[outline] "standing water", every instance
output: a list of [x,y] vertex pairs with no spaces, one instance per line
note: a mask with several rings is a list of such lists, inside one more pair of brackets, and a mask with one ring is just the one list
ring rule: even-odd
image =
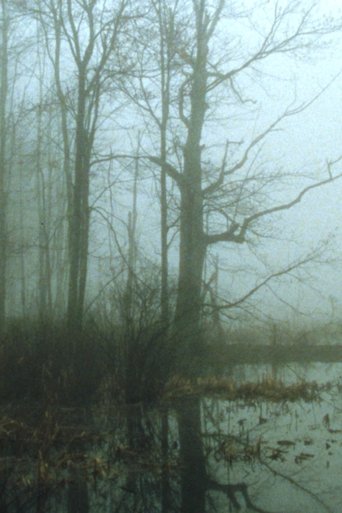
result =
[[[146,411],[141,404],[129,409],[105,405],[81,410],[63,408],[36,412],[31,408],[27,411],[3,411],[0,427],[0,513],[49,513],[176,512],[191,513],[248,511],[290,513],[308,512],[314,513],[342,511],[342,494],[340,482],[342,471],[342,364],[306,364],[294,364],[276,367],[261,365],[236,366],[232,371],[230,381],[218,392],[214,387],[201,389],[201,394],[189,392],[170,397],[157,408]],[[305,389],[305,383],[318,383],[311,388],[317,391],[317,397],[302,395],[257,394],[256,383],[268,384],[268,390],[275,389],[279,380],[288,391]],[[233,397],[228,392],[245,383],[249,384]]]

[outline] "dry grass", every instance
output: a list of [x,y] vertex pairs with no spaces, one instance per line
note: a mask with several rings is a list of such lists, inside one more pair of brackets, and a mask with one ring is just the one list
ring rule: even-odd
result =
[[188,396],[217,396],[227,400],[243,400],[247,402],[258,400],[265,400],[274,402],[303,400],[308,402],[320,399],[320,392],[328,385],[319,385],[315,382],[307,382],[301,381],[295,384],[287,385],[281,381],[270,377],[265,378],[259,382],[249,382],[238,385],[233,379],[212,377],[206,378],[199,378],[195,380],[190,380],[175,376],[170,380],[165,389],[164,400],[170,400],[177,399]]

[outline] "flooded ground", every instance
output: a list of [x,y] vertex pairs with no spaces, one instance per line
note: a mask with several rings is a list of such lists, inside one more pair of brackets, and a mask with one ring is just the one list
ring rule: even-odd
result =
[[319,400],[308,402],[302,399],[277,401],[252,398],[225,400],[224,394],[188,397],[166,402],[158,409],[144,410],[140,404],[127,410],[109,405],[96,406],[88,410],[52,409],[35,413],[31,407],[20,417],[8,408],[2,414],[0,429],[0,513],[36,512],[74,513],[151,512],[182,512],[186,513],[247,511],[290,513],[309,512],[315,513],[328,512],[339,513],[342,509],[342,364],[316,364],[292,364],[281,367],[244,365],[231,369],[230,376],[236,383],[254,382],[279,379],[288,384],[304,381],[328,383],[319,393]]

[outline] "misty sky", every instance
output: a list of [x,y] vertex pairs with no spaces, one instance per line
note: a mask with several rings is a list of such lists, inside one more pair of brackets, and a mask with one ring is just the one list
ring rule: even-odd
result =
[[[256,65],[256,73],[243,75],[240,80],[241,89],[248,99],[255,100],[255,107],[223,109],[220,105],[215,114],[215,119],[207,124],[202,141],[206,146],[205,155],[219,165],[226,137],[247,142],[288,107],[296,107],[317,97],[307,109],[296,116],[283,120],[277,131],[269,135],[262,147],[259,161],[269,169],[291,173],[291,177],[269,192],[265,208],[293,199],[301,189],[315,180],[328,177],[325,161],[337,159],[342,153],[342,37],[340,33],[329,36],[330,44],[325,48],[310,51],[309,55],[294,59],[287,56],[275,56]],[[268,316],[293,319],[296,313],[286,303],[314,318],[331,315],[333,303],[335,319],[342,319],[342,179],[321,189],[312,190],[302,202],[291,210],[265,218],[258,228],[265,238],[251,238],[252,245],[237,246],[223,243],[211,250],[211,257],[218,255],[220,267],[220,294],[232,301],[237,299],[269,274],[277,272],[322,244],[327,248],[320,260],[330,260],[330,264],[308,266],[292,278],[284,277],[272,283],[272,290],[278,297],[268,290],[258,293],[253,299],[259,317],[264,318]],[[155,182],[146,178],[159,170],[144,170],[144,180],[140,183],[138,234],[140,247],[154,262],[159,262],[159,206]],[[222,21],[220,27],[220,42],[234,33],[252,45],[256,29],[266,27],[275,2],[264,1],[259,9],[255,9],[255,2],[246,0],[245,4],[253,9],[254,28],[249,27],[244,18],[234,24]],[[113,145],[114,150],[131,150],[129,136],[123,137],[121,132],[101,126],[100,144],[106,152]],[[118,181],[126,182],[118,193],[114,187],[116,216],[126,220],[126,212],[130,208],[131,194],[127,191],[132,176],[123,171]],[[102,220],[96,217],[94,230],[95,234],[91,255],[108,253],[108,232]],[[340,1],[322,0],[318,2],[322,14],[341,15]],[[108,187],[107,177],[99,172],[93,183],[93,198],[97,196],[102,187]],[[90,267],[89,288],[99,278],[103,281],[101,265]],[[177,244],[171,250],[170,266],[173,273],[177,270]],[[123,125],[134,125],[135,118],[134,112],[119,122]],[[342,162],[333,169],[335,173],[342,172]],[[145,134],[145,149],[151,143]],[[22,93],[18,87],[18,97]],[[325,242],[330,239],[330,246]]]
[[[251,248],[222,244],[212,252],[218,254],[222,270],[220,278],[220,293],[232,300],[237,298],[270,272],[276,272],[323,243],[327,250],[320,259],[329,261],[324,265],[312,264],[294,273],[294,278],[285,277],[272,283],[271,287],[276,296],[268,290],[258,293],[253,299],[261,317],[269,315],[292,320],[297,317],[296,311],[307,315],[298,314],[305,322],[334,314],[336,319],[342,319],[342,180],[310,192],[301,203],[291,210],[265,218],[267,238]],[[299,105],[309,101],[325,89],[319,97],[303,112],[284,121],[280,126],[281,130],[269,136],[263,148],[263,155],[268,162],[294,174],[286,186],[274,193],[274,198],[270,198],[270,205],[292,199],[313,178],[327,178],[326,161],[335,159],[342,154],[342,53],[341,34],[331,37],[331,45],[311,53],[310,57],[296,60],[282,57],[274,57],[259,66],[267,76],[268,91],[263,100],[261,109],[253,114],[242,127],[242,132],[255,130],[289,105]],[[330,12],[336,15],[340,12],[339,2],[319,2],[322,12]],[[152,230],[147,232],[141,227],[141,242],[147,246],[154,225],[152,220]],[[205,142],[217,139],[217,125],[213,124],[213,134],[207,133]],[[143,215],[145,221],[152,204],[148,202]],[[342,163],[333,168],[336,174],[342,171]],[[236,120],[237,134],[241,129],[241,119]],[[255,95],[263,95],[262,89],[256,87]],[[158,241],[156,240],[154,253],[158,254]],[[308,175],[308,179],[300,178],[302,174]],[[238,272],[242,267],[250,271]],[[266,5],[263,14],[267,15]],[[325,243],[329,238],[330,246]],[[224,122],[220,123],[224,131]],[[178,258],[174,254],[174,263]]]

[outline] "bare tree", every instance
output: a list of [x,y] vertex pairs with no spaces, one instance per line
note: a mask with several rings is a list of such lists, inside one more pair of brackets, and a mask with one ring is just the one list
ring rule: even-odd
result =
[[[178,132],[184,141],[177,146],[183,151],[181,155],[166,162],[159,156],[149,155],[149,160],[164,169],[170,178],[177,184],[180,195],[180,235],[178,293],[175,317],[175,332],[182,336],[185,346],[180,350],[195,354],[198,349],[200,320],[202,305],[202,288],[203,268],[208,248],[219,242],[243,244],[258,220],[278,212],[288,210],[297,204],[307,192],[339,177],[330,175],[325,179],[313,183],[305,188],[292,200],[267,208],[260,208],[259,190],[275,183],[281,176],[266,171],[261,176],[253,166],[260,144],[287,118],[300,113],[313,99],[304,104],[287,108],[247,143],[238,142],[237,146],[242,149],[239,155],[230,153],[231,142],[226,143],[220,165],[215,167],[205,155],[206,149],[202,139],[206,136],[206,125],[210,117],[210,108],[215,106],[215,94],[225,94],[239,104],[248,102],[240,91],[239,78],[247,72],[251,72],[263,61],[277,54],[293,54],[316,43],[320,37],[340,27],[329,24],[323,25],[313,21],[313,5],[306,9],[292,2],[284,7],[276,6],[268,27],[263,35],[258,34],[256,46],[251,48],[248,56],[246,50],[234,59],[226,52],[217,56],[215,45],[220,23],[227,8],[231,10],[230,16],[235,16],[233,7],[223,0],[218,1],[215,6],[205,0],[192,0],[188,21],[189,29],[178,42],[176,49],[179,61],[178,91],[172,95],[178,97],[178,119],[182,126]],[[217,215],[223,216],[228,228],[217,232]],[[207,230],[204,221],[207,215],[212,216]],[[229,68],[229,58],[233,64]]]
[[134,50],[136,65],[135,72],[127,78],[122,87],[131,104],[135,105],[142,116],[148,134],[154,134],[158,141],[155,145],[159,149],[160,175],[158,179],[158,188],[160,207],[160,255],[161,275],[160,308],[161,322],[165,329],[170,325],[169,270],[168,256],[170,243],[168,175],[166,170],[170,141],[170,117],[171,113],[173,80],[176,63],[175,40],[180,29],[176,24],[176,15],[180,8],[179,1],[169,2],[162,0],[151,0],[147,5],[146,14],[141,24],[137,24],[136,28],[138,36]]
[[0,98],[0,330],[2,330],[4,325],[6,312],[6,270],[7,248],[6,215],[6,205],[7,201],[6,184],[6,145],[7,141],[6,128],[7,96],[8,92],[8,48],[9,26],[9,17],[7,0],[1,0],[1,53],[0,57],[1,61]]
[[177,3],[172,10],[164,1],[159,0],[152,3],[154,9],[158,20],[159,40],[160,78],[161,118],[155,117],[160,133],[160,152],[161,164],[160,187],[161,242],[161,320],[164,327],[169,326],[169,301],[168,278],[168,213],[167,190],[167,174],[166,170],[167,150],[167,132],[170,112],[171,92],[171,80],[172,66],[175,54],[173,45],[174,35],[175,9],[177,8]]
[[[64,169],[68,186],[69,252],[69,278],[67,316],[69,325],[79,326],[82,322],[87,273],[90,217],[89,194],[90,187],[89,178],[92,157],[98,123],[101,98],[105,84],[116,74],[115,65],[109,72],[109,63],[117,49],[127,19],[126,12],[128,5],[128,0],[121,0],[114,10],[108,11],[106,2],[101,5],[97,2],[88,0],[76,3],[68,0],[64,3],[56,1],[41,1],[39,7],[39,15],[44,31],[50,59],[53,65],[58,98],[60,105],[64,152]],[[73,94],[74,102],[70,94],[70,89],[63,76],[63,52],[67,49],[77,75]],[[75,137],[73,142],[69,129],[72,120]]]

